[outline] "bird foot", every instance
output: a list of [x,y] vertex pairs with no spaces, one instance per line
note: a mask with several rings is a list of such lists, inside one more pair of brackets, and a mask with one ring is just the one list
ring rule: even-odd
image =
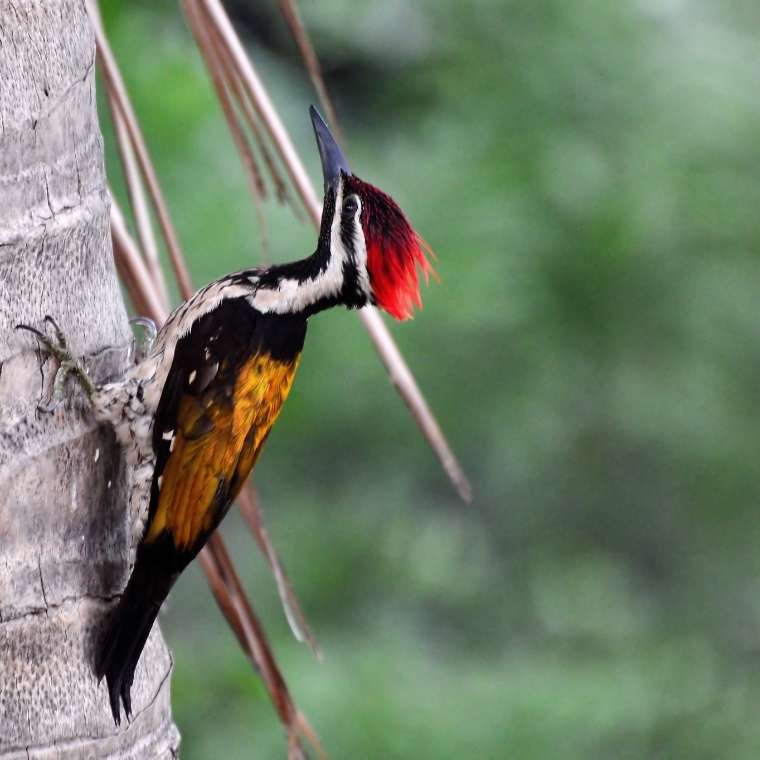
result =
[[155,322],[149,318],[143,317],[135,317],[129,320],[130,325],[136,325],[143,328],[141,336],[134,338],[134,357],[136,362],[139,363],[149,355],[157,335],[157,330]]
[[52,329],[55,336],[51,337],[36,328],[23,324],[16,325],[16,329],[21,329],[32,333],[51,355],[55,357],[59,364],[54,380],[52,397],[50,403],[37,405],[39,410],[46,413],[51,413],[60,407],[64,399],[64,388],[67,377],[72,374],[76,377],[89,399],[95,391],[95,387],[81,362],[72,355],[68,347],[65,337],[52,316],[46,315],[43,322]]

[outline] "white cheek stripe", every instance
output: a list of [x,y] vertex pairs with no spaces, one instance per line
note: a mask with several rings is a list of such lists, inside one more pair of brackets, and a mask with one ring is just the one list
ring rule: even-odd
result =
[[367,266],[367,251],[365,238],[360,219],[362,208],[361,200],[359,200],[359,207],[354,219],[353,229],[355,262],[358,274],[358,280],[360,288],[369,301],[371,298],[371,289]]
[[[372,297],[367,268],[367,252],[365,239],[360,220],[362,209],[362,200],[357,196],[358,207],[353,219],[352,231],[354,255],[354,261],[356,265],[359,286],[368,300]],[[341,262],[347,261],[349,256],[342,242],[340,227],[340,215],[337,210],[331,231],[331,250],[340,252]]]

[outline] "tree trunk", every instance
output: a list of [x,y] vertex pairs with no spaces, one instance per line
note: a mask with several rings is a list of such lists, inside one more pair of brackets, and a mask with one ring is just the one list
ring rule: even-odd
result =
[[118,347],[89,362],[91,374],[99,381],[123,368],[131,336],[113,265],[101,135],[97,123],[94,75],[95,44],[82,0],[0,0],[0,758],[176,758],[179,736],[171,718],[169,696],[170,657],[156,626],[138,668],[133,691],[134,720],[116,729],[110,713],[105,685],[97,683],[93,674],[93,648],[105,615],[127,579],[130,532],[127,523],[127,472],[111,432],[96,426],[74,379],[69,380],[65,405],[51,415],[37,411],[37,403],[48,399],[56,364],[28,333],[14,331],[17,322],[39,326],[46,313],[56,317],[75,355],[90,356],[107,347]]

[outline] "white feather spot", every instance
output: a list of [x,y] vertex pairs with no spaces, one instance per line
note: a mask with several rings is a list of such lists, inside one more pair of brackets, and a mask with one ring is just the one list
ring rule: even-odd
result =
[[[189,385],[193,383],[197,375],[197,371],[193,369],[188,378]],[[205,352],[208,354],[208,351]]]
[[170,453],[171,452],[173,452],[176,442],[176,437],[173,437],[171,440],[169,448]]
[[94,462],[98,462],[100,455],[100,449],[98,448],[97,447],[94,453]]
[[110,489],[112,485],[112,481],[110,480],[108,480],[107,483],[107,489]]
[[162,435],[162,439],[167,441],[171,441],[174,437],[174,429],[170,429],[172,430],[165,431]]

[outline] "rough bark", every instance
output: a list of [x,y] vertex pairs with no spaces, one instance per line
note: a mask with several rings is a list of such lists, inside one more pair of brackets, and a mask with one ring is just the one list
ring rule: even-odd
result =
[[176,756],[179,738],[170,714],[169,693],[170,657],[156,626],[139,666],[133,691],[134,720],[117,730],[110,715],[105,684],[98,684],[92,672],[93,646],[105,613],[126,581],[129,546],[126,511],[126,472],[111,432],[95,426],[85,400],[71,379],[67,387],[73,396],[53,415],[38,412],[37,403],[49,395],[56,362],[40,353],[35,340],[13,329],[18,322],[39,326],[45,313],[56,317],[75,354],[90,356],[110,345],[119,348],[89,362],[97,380],[117,372],[126,360],[130,333],[112,261],[102,143],[96,116],[93,37],[82,0],[0,0],[0,758],[166,758]]

